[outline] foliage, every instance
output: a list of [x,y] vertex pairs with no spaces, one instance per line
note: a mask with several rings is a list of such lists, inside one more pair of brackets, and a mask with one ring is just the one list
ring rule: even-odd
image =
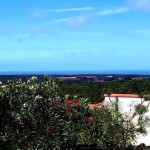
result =
[[135,110],[136,108],[136,112],[140,115],[141,115],[147,112],[148,110],[149,109],[145,106],[141,104],[137,104],[139,105],[136,105]]
[[108,108],[104,106],[99,109],[93,110],[89,109],[88,105],[88,99],[83,98],[81,95],[78,99],[77,95],[71,98],[70,96],[64,94],[62,87],[61,82],[57,80],[52,80],[47,76],[43,76],[43,78],[39,80],[38,78],[34,77],[25,82],[20,79],[19,80],[9,81],[7,86],[0,85],[0,146],[4,149],[19,149],[24,150],[37,148],[38,150],[47,149],[67,149],[67,147],[73,147],[79,145],[91,145],[96,144],[97,148],[105,150],[110,148],[115,149],[119,148],[122,149],[128,146],[136,137],[135,133],[140,131],[133,132],[134,127],[132,121],[128,122],[124,118],[120,112],[116,111],[115,107],[107,109]]
[[61,87],[61,91],[62,95],[67,94],[71,96],[72,98],[74,95],[78,95],[78,97],[84,97],[89,99],[91,103],[96,103],[102,101],[104,98],[104,94],[111,93],[120,93],[133,94],[148,95],[150,90],[150,80],[133,80],[131,81],[117,81],[98,83],[80,83],[68,82],[70,83],[63,82],[59,82],[59,86]]

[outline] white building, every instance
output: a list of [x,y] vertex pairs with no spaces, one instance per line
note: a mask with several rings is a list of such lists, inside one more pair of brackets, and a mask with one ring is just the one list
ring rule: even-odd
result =
[[[96,104],[89,104],[89,107],[96,108],[97,108],[102,105],[107,105],[111,106],[113,102],[114,103],[117,103],[119,107],[118,107],[121,113],[122,112],[125,116],[132,117],[135,111],[135,106],[139,104],[143,104],[143,105],[147,106],[149,111],[145,114],[145,116],[149,116],[150,118],[150,110],[149,101],[145,101],[144,98],[141,97],[137,94],[109,94],[111,95],[105,94],[105,98],[103,102]],[[135,144],[138,145],[142,143],[145,143],[147,146],[150,145],[150,127],[145,128],[147,129],[148,133],[146,136],[140,135],[137,136],[137,140]],[[136,116],[135,118],[134,116],[133,122],[136,124],[138,116]]]

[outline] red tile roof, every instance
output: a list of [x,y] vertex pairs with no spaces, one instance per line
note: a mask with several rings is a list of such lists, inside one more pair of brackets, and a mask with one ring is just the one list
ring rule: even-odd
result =
[[[129,98],[142,98],[140,95],[136,94],[112,94],[108,95],[110,94],[105,94],[104,97],[116,97]],[[105,101],[104,99],[102,102],[95,104],[88,104],[89,107],[95,109],[99,108],[99,106],[103,104]]]
[[99,108],[99,106],[103,104],[105,101],[104,99],[102,102],[95,104],[88,104],[89,107],[95,109]]
[[110,94],[105,94],[104,97],[118,97],[131,98],[141,98],[141,96],[137,94],[112,94],[108,95]]

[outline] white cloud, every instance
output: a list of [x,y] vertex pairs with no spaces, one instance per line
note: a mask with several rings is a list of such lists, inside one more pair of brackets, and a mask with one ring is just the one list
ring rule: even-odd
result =
[[79,26],[84,24],[88,22],[92,16],[90,15],[92,14],[89,14],[85,15],[81,15],[76,17],[72,17],[71,19],[67,21],[67,24],[75,26]]
[[80,15],[75,17],[63,18],[53,20],[46,23],[44,24],[47,25],[55,23],[64,23],[68,25],[78,26],[84,24],[89,20],[90,16],[90,14],[86,15]]
[[122,7],[118,8],[107,9],[94,13],[101,16],[102,16],[114,14],[117,14],[127,12],[129,9],[125,7]]
[[73,8],[59,9],[53,9],[45,10],[48,12],[63,12],[76,11],[87,11],[94,10],[94,8],[92,7],[84,7],[80,8]]
[[145,11],[150,11],[150,0],[128,0],[129,4],[129,8],[130,7],[134,9]]
[[105,9],[104,9],[100,11],[90,13],[82,14],[78,16],[67,18],[63,18],[51,21],[51,23],[67,23],[69,25],[75,26],[79,26],[85,24],[92,19],[96,17],[109,15],[113,14],[117,14],[126,12],[130,9],[123,7],[118,7],[120,8]]
[[34,8],[30,10],[30,14],[35,17],[39,18],[43,17],[48,16],[49,13],[58,13],[69,12],[74,11],[75,13],[75,11],[79,12],[84,11],[91,11],[95,9],[94,7],[82,7],[80,8],[71,8],[57,9],[46,9],[38,8]]
[[52,23],[61,23],[69,21],[71,18],[63,18],[61,19],[56,19],[51,22],[50,21],[50,25]]

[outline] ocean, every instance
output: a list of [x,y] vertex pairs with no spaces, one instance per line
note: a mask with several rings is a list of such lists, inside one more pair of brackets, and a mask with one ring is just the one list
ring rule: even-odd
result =
[[90,74],[90,75],[94,74],[92,75],[109,74],[115,74],[128,75],[126,74],[133,75],[150,75],[150,70],[80,70],[76,71],[0,71],[0,75],[45,75],[43,74],[48,75],[83,75],[83,74],[85,75]]

